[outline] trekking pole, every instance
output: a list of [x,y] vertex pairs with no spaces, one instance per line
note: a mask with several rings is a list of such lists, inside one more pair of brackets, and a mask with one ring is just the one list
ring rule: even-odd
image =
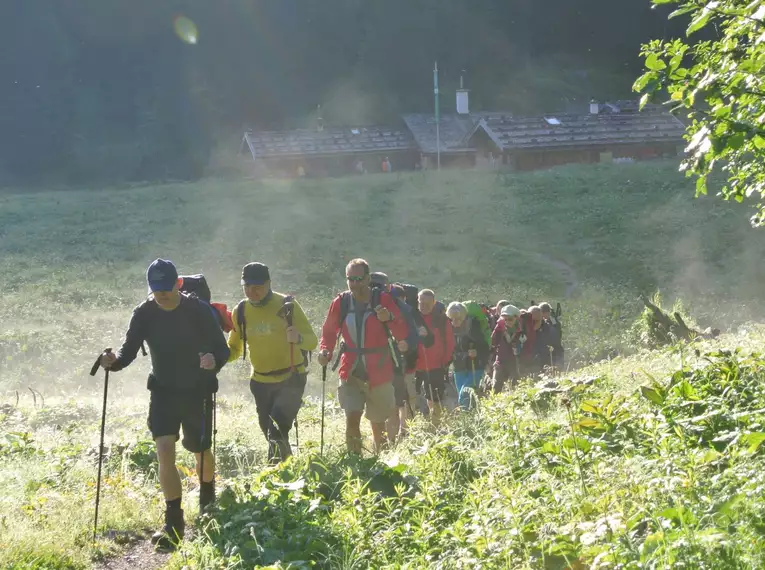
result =
[[[212,447],[213,459],[215,458],[216,450],[217,421],[217,397],[215,392],[212,396],[213,414],[213,438]],[[214,472],[213,474],[213,480],[214,478]]]
[[[100,501],[100,495],[102,472],[102,467],[104,451],[104,440],[108,390],[109,376],[109,370],[108,367],[105,371],[102,413],[100,431],[99,454],[97,480],[97,489],[95,505],[95,511],[93,535],[93,543],[96,539]],[[91,368],[90,375],[95,376],[100,366],[102,356],[106,354],[111,354],[112,348],[107,348],[100,354]]]
[[320,451],[320,455],[323,456],[324,442],[325,411],[325,392],[327,371],[327,367],[325,364],[322,368],[322,385],[321,408],[321,430]]
[[[294,303],[288,300],[283,305],[281,311],[288,327],[293,327],[293,315]],[[299,452],[299,431],[297,418],[298,418],[300,406],[298,409],[294,422],[296,441],[296,448]],[[290,369],[294,374],[296,371],[294,360],[294,344],[290,343]],[[301,401],[301,408],[302,406],[302,399]]]
[[207,406],[207,397],[205,396],[203,400],[200,443],[201,452],[200,453],[200,471],[199,475],[200,485],[200,494],[204,480],[204,469],[205,447],[206,418]]

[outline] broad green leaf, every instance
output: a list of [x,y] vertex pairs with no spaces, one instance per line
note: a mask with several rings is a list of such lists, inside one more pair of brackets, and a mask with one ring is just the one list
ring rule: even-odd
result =
[[646,60],[645,65],[648,69],[655,71],[659,71],[664,69],[667,67],[665,62],[655,53],[652,53],[647,56]]
[[712,14],[710,11],[705,9],[695,16],[689,25],[686,31],[686,35],[690,36],[690,35],[703,28],[708,22]]
[[592,448],[592,444],[586,439],[581,437],[572,437],[570,436],[562,442],[563,447],[570,449],[577,449],[585,453],[589,452]]
[[595,414],[600,413],[600,407],[598,402],[594,400],[583,401],[580,407],[581,411]]
[[589,429],[603,429],[605,426],[599,421],[595,419],[591,418],[585,418],[580,420],[574,424],[575,427]]
[[701,175],[696,182],[696,196],[707,195],[706,177]]
[[679,8],[672,12],[668,17],[668,19],[672,19],[685,14],[692,12],[697,9],[697,5],[690,4]]
[[747,450],[750,453],[754,453],[758,450],[761,445],[765,440],[765,433],[758,432],[748,434],[743,437],[743,441],[749,446]]
[[640,92],[644,90],[652,81],[656,81],[658,77],[657,73],[652,71],[647,72],[637,79],[633,85],[633,91]]
[[543,444],[540,449],[542,453],[560,454],[560,447],[554,442],[548,441]]
[[666,398],[656,387],[642,386],[641,385],[640,390],[642,396],[655,404],[659,405],[663,405]]
[[743,145],[745,141],[745,137],[744,133],[737,133],[728,139],[727,143],[729,147],[735,150],[740,149]]

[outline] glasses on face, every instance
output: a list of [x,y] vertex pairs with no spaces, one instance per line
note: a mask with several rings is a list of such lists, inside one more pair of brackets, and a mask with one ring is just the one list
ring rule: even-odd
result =
[[358,277],[360,276],[347,276],[347,280],[350,282],[354,282],[354,283],[358,282],[362,282],[364,280],[364,276]]

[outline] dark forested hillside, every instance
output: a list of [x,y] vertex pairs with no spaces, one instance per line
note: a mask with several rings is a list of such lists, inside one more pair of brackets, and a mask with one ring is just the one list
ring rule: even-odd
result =
[[[389,122],[400,112],[432,109],[432,66],[437,59],[442,72],[442,106],[453,107],[453,90],[463,69],[472,92],[472,108],[498,108],[520,112],[559,108],[575,100],[628,94],[631,81],[637,73],[640,42],[682,30],[682,22],[667,23],[666,13],[651,9],[648,0],[322,0],[68,0],[4,0],[0,5],[0,185],[100,183],[142,180],[197,178],[202,172],[216,135],[250,126],[289,126],[309,120],[317,104],[322,104],[327,123]],[[197,24],[198,43],[186,44],[173,33],[173,19],[181,13]]]

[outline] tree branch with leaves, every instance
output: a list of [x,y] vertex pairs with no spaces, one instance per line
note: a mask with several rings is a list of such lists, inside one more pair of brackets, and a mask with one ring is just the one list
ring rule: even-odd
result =
[[[696,195],[707,194],[709,177],[716,172],[723,172],[727,181],[718,194],[722,197],[742,202],[747,199],[756,201],[756,209],[751,221],[754,226],[765,226],[765,2],[758,0],[743,2],[739,0],[652,0],[654,5],[677,4],[677,9],[668,17],[689,16],[690,22],[686,31],[686,40],[652,41],[642,47],[641,54],[645,60],[646,72],[634,83],[633,90],[643,93],[640,106],[663,99],[673,113],[688,119],[686,156],[680,168],[689,175],[697,177]],[[693,41],[700,30],[713,28],[713,39]]]

